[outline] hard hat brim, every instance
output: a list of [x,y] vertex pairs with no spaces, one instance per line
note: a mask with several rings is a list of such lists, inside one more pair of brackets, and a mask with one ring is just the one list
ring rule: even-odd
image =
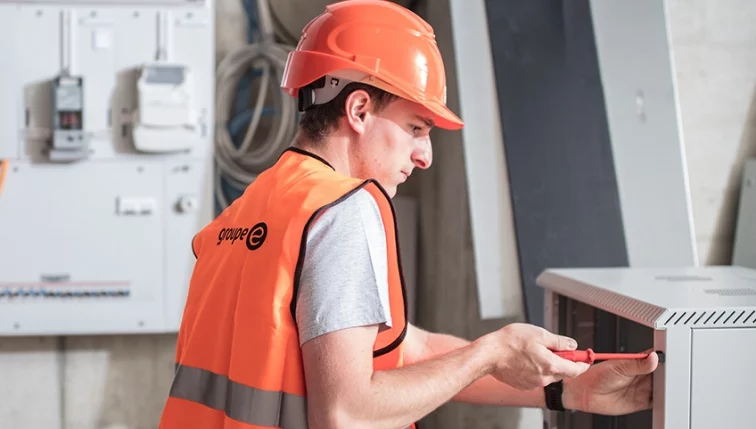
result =
[[435,125],[435,127],[447,130],[458,130],[464,128],[464,122],[453,112],[445,105],[441,103],[432,101],[421,103],[433,114],[433,118]]
[[[403,91],[399,85],[390,83],[384,80],[390,78],[378,76],[372,76],[367,73],[358,71],[356,76],[361,76],[355,81],[368,84],[407,100],[421,105],[430,112],[435,126],[442,129],[451,130],[456,130],[460,129],[464,126],[464,122],[443,103],[439,101],[426,99],[422,100],[410,93]],[[355,79],[355,75],[350,75],[349,70],[346,75],[339,73],[333,73],[340,76]]]

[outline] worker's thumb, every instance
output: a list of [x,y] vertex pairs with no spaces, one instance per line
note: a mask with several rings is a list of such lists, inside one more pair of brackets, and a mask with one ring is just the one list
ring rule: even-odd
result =
[[632,359],[616,361],[615,371],[621,375],[630,377],[652,373],[658,365],[658,356],[655,352],[651,352],[645,359]]

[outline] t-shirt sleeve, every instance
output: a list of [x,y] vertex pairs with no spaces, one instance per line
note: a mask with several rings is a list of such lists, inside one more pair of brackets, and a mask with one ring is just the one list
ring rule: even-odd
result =
[[359,190],[348,198],[323,212],[311,227],[308,235],[299,286],[296,308],[296,318],[298,326],[300,345],[318,336],[338,330],[359,326],[378,325],[381,330],[391,326],[391,317],[388,296],[388,277],[385,232],[379,209],[371,194],[364,190]]

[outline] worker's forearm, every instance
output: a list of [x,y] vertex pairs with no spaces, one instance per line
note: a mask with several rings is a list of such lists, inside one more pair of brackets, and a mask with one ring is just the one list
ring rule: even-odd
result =
[[[544,408],[544,390],[538,389],[531,391],[521,391],[501,382],[490,376],[485,376],[476,381],[456,395],[452,400],[459,402],[487,405],[495,405],[513,407]],[[431,333],[426,338],[427,357],[432,357],[467,345],[470,341],[450,335]],[[567,394],[564,401],[571,402]]]
[[486,405],[494,405],[512,407],[544,408],[544,393],[542,389],[531,391],[524,391],[518,390],[491,377],[488,376],[480,379],[454,397],[453,401],[468,403]]
[[474,342],[439,356],[434,359],[396,369],[374,372],[369,385],[359,397],[352,398],[347,411],[348,418],[344,427],[403,428],[419,420],[454,397],[457,393],[478,379],[488,374],[491,366],[487,351],[482,343]]

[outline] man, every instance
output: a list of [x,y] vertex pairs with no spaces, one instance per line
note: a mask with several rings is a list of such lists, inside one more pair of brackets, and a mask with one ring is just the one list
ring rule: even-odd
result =
[[300,44],[290,56],[281,87],[299,100],[303,116],[296,142],[225,211],[197,235],[191,244],[197,257],[178,340],[175,378],[161,420],[160,428],[243,428],[276,427],[290,429],[359,428],[406,428],[449,400],[505,406],[563,408],[603,414],[625,414],[650,407],[650,375],[659,360],[653,352],[646,360],[606,362],[590,367],[560,358],[552,351],[576,349],[575,341],[527,324],[513,324],[472,341],[425,331],[407,323],[396,227],[391,197],[416,168],[428,169],[432,162],[430,128],[459,129],[464,123],[445,106],[446,87],[444,66],[430,26],[412,12],[385,0],[350,0],[331,5],[305,28]]

